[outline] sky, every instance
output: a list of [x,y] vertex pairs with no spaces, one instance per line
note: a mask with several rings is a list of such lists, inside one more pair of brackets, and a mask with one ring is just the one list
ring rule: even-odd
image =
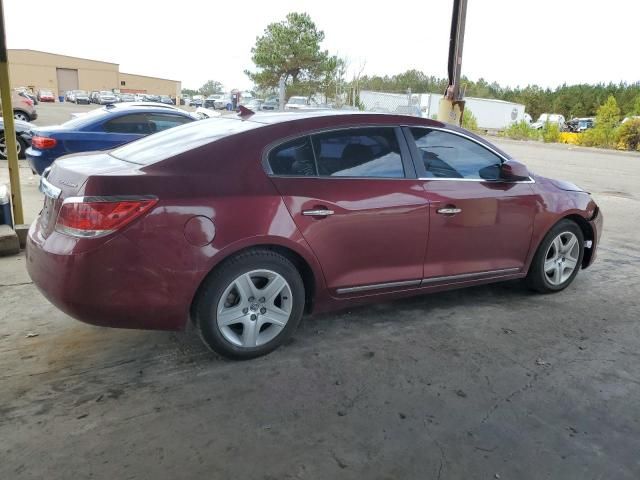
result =
[[[251,61],[251,48],[269,23],[283,20],[289,11],[307,12],[325,34],[323,48],[348,60],[350,78],[355,72],[371,75],[391,75],[411,69],[421,70],[430,75],[445,77],[451,16],[452,0],[373,2],[321,0],[267,0],[222,2],[201,0],[161,1],[137,0],[29,0],[4,0],[7,43],[9,48],[25,48],[118,63],[122,72],[162,77],[182,81],[183,88],[197,88],[210,79],[222,82],[226,89],[251,87],[251,83],[243,72],[254,67]],[[535,84],[550,88],[565,83],[640,82],[637,23],[640,16],[640,0],[468,0],[467,24],[461,73],[474,80],[480,78],[511,86]]]

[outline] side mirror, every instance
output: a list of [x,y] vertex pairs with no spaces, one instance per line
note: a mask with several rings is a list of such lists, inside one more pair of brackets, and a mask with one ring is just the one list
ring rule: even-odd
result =
[[512,160],[503,163],[500,168],[500,179],[504,181],[511,182],[529,180],[530,176],[529,172],[526,166],[519,162]]

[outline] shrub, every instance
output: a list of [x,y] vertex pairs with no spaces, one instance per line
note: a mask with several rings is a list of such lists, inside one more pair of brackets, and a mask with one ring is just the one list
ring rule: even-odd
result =
[[570,132],[561,132],[560,135],[560,140],[559,138],[560,143],[569,144],[575,145],[578,144],[579,139],[579,135],[578,133]]
[[558,142],[560,139],[560,130],[557,124],[548,122],[546,122],[542,130],[542,138],[545,143],[549,143]]
[[615,134],[616,140],[616,147],[621,150],[635,150],[640,151],[640,119],[633,119],[625,122],[617,129]]
[[540,136],[540,132],[538,130],[531,128],[529,124],[523,120],[519,122],[512,124],[506,129],[504,130],[503,135],[506,137],[518,140],[538,140]]
[[477,119],[469,109],[465,109],[463,112],[462,123],[462,127],[468,130],[473,131],[477,131],[478,129]]

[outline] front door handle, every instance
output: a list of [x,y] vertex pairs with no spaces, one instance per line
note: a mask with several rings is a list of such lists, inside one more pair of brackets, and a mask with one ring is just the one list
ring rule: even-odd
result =
[[316,209],[306,210],[302,211],[302,214],[306,216],[323,217],[330,216],[328,215],[333,215],[335,212],[332,210],[322,208],[318,208]]
[[462,209],[455,207],[447,207],[443,208],[439,208],[437,211],[438,214],[447,215],[454,215],[459,213],[463,210]]

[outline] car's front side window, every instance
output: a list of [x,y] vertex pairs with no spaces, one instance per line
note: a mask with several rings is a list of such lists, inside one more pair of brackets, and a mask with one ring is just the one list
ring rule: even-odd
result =
[[502,159],[491,151],[475,142],[462,136],[447,132],[425,128],[410,128],[412,134],[425,169],[427,178],[473,179],[488,180],[498,180]]
[[400,149],[394,128],[390,127],[365,127],[361,128],[352,128],[316,134],[312,136],[313,147],[317,164],[318,175],[322,177],[332,176],[337,177],[392,178],[404,178],[405,176]]

